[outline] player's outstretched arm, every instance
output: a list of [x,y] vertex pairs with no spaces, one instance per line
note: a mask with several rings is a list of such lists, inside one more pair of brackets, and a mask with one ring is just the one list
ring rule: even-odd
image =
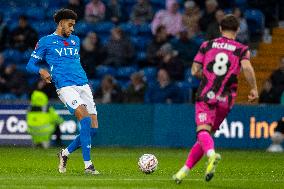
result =
[[42,68],[38,65],[39,59],[32,57],[31,57],[26,67],[26,69],[29,73],[40,74],[40,76],[46,81],[44,82],[51,83],[51,76],[47,70]]
[[201,64],[194,62],[193,62],[191,70],[191,74],[196,77],[200,79],[202,78],[202,68]]
[[251,102],[257,99],[258,97],[258,93],[256,81],[255,74],[254,70],[249,60],[246,59],[241,61],[242,69],[244,73],[244,75],[247,81],[251,87],[250,94],[248,96],[248,101]]
[[36,64],[40,61],[38,59],[31,57],[27,65],[26,64],[26,69],[29,73],[38,74],[39,74],[40,66],[39,66]]

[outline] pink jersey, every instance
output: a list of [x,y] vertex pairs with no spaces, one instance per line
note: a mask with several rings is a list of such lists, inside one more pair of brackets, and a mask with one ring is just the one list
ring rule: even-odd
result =
[[245,59],[250,59],[248,47],[240,43],[230,39],[224,37],[220,37],[203,43],[194,59],[194,62],[201,64],[203,69],[203,73],[202,80],[199,87],[197,94],[197,102],[200,101],[206,102],[211,104],[212,103],[219,101],[225,102],[226,100],[230,105],[236,96],[237,86],[237,77],[240,72],[241,68],[241,61]]

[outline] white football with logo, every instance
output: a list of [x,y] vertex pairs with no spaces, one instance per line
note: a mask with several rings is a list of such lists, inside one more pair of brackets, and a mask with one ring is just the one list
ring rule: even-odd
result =
[[156,157],[152,154],[143,154],[139,159],[138,163],[139,169],[143,172],[147,174],[149,174],[155,171],[156,170],[158,165],[158,161]]

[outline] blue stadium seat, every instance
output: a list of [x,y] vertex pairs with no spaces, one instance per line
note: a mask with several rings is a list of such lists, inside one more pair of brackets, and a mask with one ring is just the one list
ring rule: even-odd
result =
[[33,20],[37,20],[42,21],[44,18],[45,20],[45,9],[40,7],[28,7],[25,12],[25,13],[28,17],[29,18]]
[[150,38],[149,37],[145,37],[135,36],[136,37],[131,37],[131,40],[134,45],[138,51],[145,51],[149,42],[150,42]]
[[263,31],[265,26],[264,23],[265,19],[263,14],[260,10],[254,9],[247,9],[244,14],[248,24],[249,30],[251,33],[252,34],[261,34]]
[[138,29],[139,36],[147,36],[152,37],[151,24],[147,23],[146,24],[140,25],[140,27]]
[[96,67],[96,72],[95,76],[98,78],[101,78],[105,76],[105,75],[109,75],[116,76],[116,71],[113,67],[109,66],[99,65],[101,66]]
[[184,74],[185,76],[185,82],[186,82],[193,88],[197,88],[199,86],[200,80],[199,81],[196,77],[192,76],[191,71],[190,69],[186,69]]
[[31,54],[33,50],[25,50],[27,51],[23,52],[22,59],[23,57],[23,62],[27,63],[27,62],[30,58]]
[[234,0],[235,2],[234,3],[235,7],[239,7],[242,11],[246,11],[245,10],[247,6],[247,0]]
[[10,20],[8,21],[12,20],[13,22],[18,21],[19,16],[25,13],[25,9],[23,9],[20,7],[7,7],[7,9],[5,9],[9,11],[4,11],[3,13],[4,13],[5,20]]
[[135,25],[131,23],[123,23],[118,26],[125,32],[125,33],[130,35],[135,36],[138,34],[138,26]]
[[143,75],[144,73],[144,78],[147,82],[152,81],[154,81],[156,77],[157,73],[157,68],[155,67],[146,67],[142,69]]
[[82,36],[86,35],[87,33],[91,31],[95,31],[95,27],[97,27],[93,24],[92,24],[82,21],[78,22],[75,26],[75,33]]
[[99,88],[101,84],[101,80],[97,79],[91,79],[93,80],[89,80],[89,83],[91,87],[93,90],[94,91],[95,91]]
[[117,69],[117,75],[115,75],[119,78],[123,78],[125,79],[130,78],[131,74],[137,71],[137,70],[136,66],[128,66],[126,67],[121,67]]
[[3,100],[13,100],[17,99],[16,95],[15,95],[11,93],[3,93],[5,94],[0,94],[0,99]]
[[190,83],[185,81],[180,81],[182,82],[178,82],[176,83],[180,90],[180,94],[183,101],[184,102],[191,103],[192,95],[192,91],[191,87],[192,87]]
[[100,33],[109,34],[111,30],[115,25],[111,22],[100,22],[96,24],[95,24],[93,28],[95,32]]
[[136,57],[137,61],[142,61],[146,60],[146,52],[144,51],[141,51],[137,52],[136,56],[138,57]]
[[23,54],[19,51],[14,49],[6,49],[3,53],[5,60],[5,61],[10,62],[17,64],[17,63],[22,62],[23,58]]
[[109,34],[98,34],[101,44],[104,45],[109,41]]
[[119,85],[120,86],[122,90],[126,90],[130,84],[130,80],[126,79],[128,80],[116,80],[117,85]]
[[42,22],[38,21],[40,22],[32,22],[31,24],[33,28],[37,31],[39,35],[43,36],[44,35],[48,35],[55,31],[55,29],[56,27],[54,22],[52,21],[53,22],[49,21],[44,22],[40,21]]

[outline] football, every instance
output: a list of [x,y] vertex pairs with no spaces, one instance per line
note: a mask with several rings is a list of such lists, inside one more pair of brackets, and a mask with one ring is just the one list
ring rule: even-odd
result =
[[139,159],[138,164],[139,168],[143,173],[148,174],[152,173],[156,170],[158,165],[158,161],[156,157],[152,154],[143,154]]

